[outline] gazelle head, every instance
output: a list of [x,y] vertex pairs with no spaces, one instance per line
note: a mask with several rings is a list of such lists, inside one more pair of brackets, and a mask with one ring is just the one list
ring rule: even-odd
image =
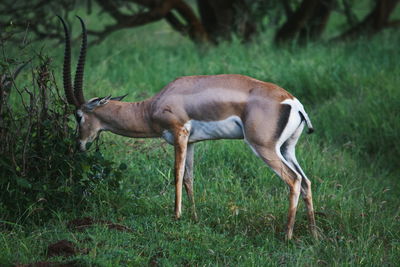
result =
[[78,146],[79,150],[84,151],[86,150],[86,145],[96,139],[102,130],[107,130],[102,119],[102,115],[105,111],[99,112],[102,109],[106,108],[110,100],[119,101],[123,99],[126,95],[112,98],[111,96],[93,98],[86,102],[84,98],[82,86],[83,82],[84,67],[87,47],[87,33],[85,25],[82,19],[78,15],[77,17],[80,21],[82,28],[82,42],[73,87],[71,80],[71,53],[70,36],[66,24],[62,18],[58,16],[61,21],[62,22],[65,34],[65,46],[63,72],[63,81],[65,93],[68,103],[75,107],[75,117],[77,122],[78,132]]

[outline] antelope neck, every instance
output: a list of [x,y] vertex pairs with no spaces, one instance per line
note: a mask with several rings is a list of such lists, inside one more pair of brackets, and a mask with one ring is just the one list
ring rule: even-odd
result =
[[143,138],[154,137],[158,137],[161,135],[152,127],[149,112],[149,101],[133,102],[127,102],[111,101],[106,105],[109,105],[109,109],[103,113],[98,114],[103,123],[103,130],[110,131],[116,134],[125,136],[130,137]]

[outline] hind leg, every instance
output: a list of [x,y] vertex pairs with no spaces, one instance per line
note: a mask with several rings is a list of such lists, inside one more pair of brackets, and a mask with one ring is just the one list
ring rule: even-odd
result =
[[[286,237],[289,241],[292,238],[296,212],[301,189],[302,177],[285,159],[280,152],[280,147],[284,141],[288,139],[295,129],[295,126],[300,124],[301,120],[300,116],[292,116],[298,114],[292,112],[292,108],[288,105],[284,105],[280,104],[274,105],[270,102],[261,104],[258,102],[247,110],[247,115],[244,121],[244,134],[245,140],[256,154],[268,165],[273,169],[278,176],[288,185],[290,190],[289,197],[289,207],[286,233]],[[271,130],[272,122],[276,122],[276,126],[275,130]],[[267,117],[271,123],[264,122]]]
[[309,228],[314,238],[317,239],[318,237],[318,231],[317,233],[315,218],[313,204],[311,186],[311,181],[305,177],[303,177],[302,184],[302,195],[306,205],[307,213],[309,224]]
[[296,170],[302,177],[301,188],[301,194],[306,206],[309,225],[309,228],[314,238],[318,237],[315,220],[314,210],[313,205],[311,185],[311,181],[308,179],[298,163],[295,154],[295,147],[303,129],[304,125],[305,124],[301,124],[291,137],[281,146],[281,151],[283,156],[292,168]]
[[300,194],[302,179],[301,175],[291,168],[287,162],[283,158],[279,151],[276,151],[275,146],[271,147],[253,144],[247,140],[247,141],[261,159],[270,166],[281,179],[288,185],[290,190],[289,197],[289,205],[288,218],[286,232],[286,236],[287,240],[291,239],[293,235],[293,231],[299,196]]

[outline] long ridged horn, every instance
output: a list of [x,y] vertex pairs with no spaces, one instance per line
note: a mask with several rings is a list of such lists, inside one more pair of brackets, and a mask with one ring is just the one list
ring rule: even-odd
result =
[[75,75],[74,86],[74,90],[75,96],[79,104],[81,105],[85,103],[82,86],[83,86],[83,81],[84,69],[85,61],[87,46],[87,33],[85,25],[82,19],[78,16],[76,17],[81,21],[82,31],[82,40],[79,58]]
[[72,87],[71,76],[71,51],[70,38],[67,26],[63,19],[59,16],[57,14],[57,16],[60,20],[62,22],[65,34],[65,50],[64,55],[63,76],[63,81],[65,93],[68,103],[77,107],[79,107],[79,103],[75,97]]

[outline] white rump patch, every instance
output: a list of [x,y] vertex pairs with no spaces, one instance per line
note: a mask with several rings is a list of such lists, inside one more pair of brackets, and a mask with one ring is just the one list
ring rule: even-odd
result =
[[[299,110],[304,112],[304,108],[302,104],[295,98],[293,99],[287,99],[281,102],[281,104],[291,105],[291,108],[287,123],[279,138],[275,148],[276,149],[276,153],[281,159],[293,172],[297,174],[301,177],[300,175],[292,166],[283,156],[281,153],[280,149],[283,144],[284,143],[298,130],[301,123],[302,123],[302,119],[299,114]],[[301,134],[301,131],[296,134]],[[301,127],[302,131],[303,127]]]

